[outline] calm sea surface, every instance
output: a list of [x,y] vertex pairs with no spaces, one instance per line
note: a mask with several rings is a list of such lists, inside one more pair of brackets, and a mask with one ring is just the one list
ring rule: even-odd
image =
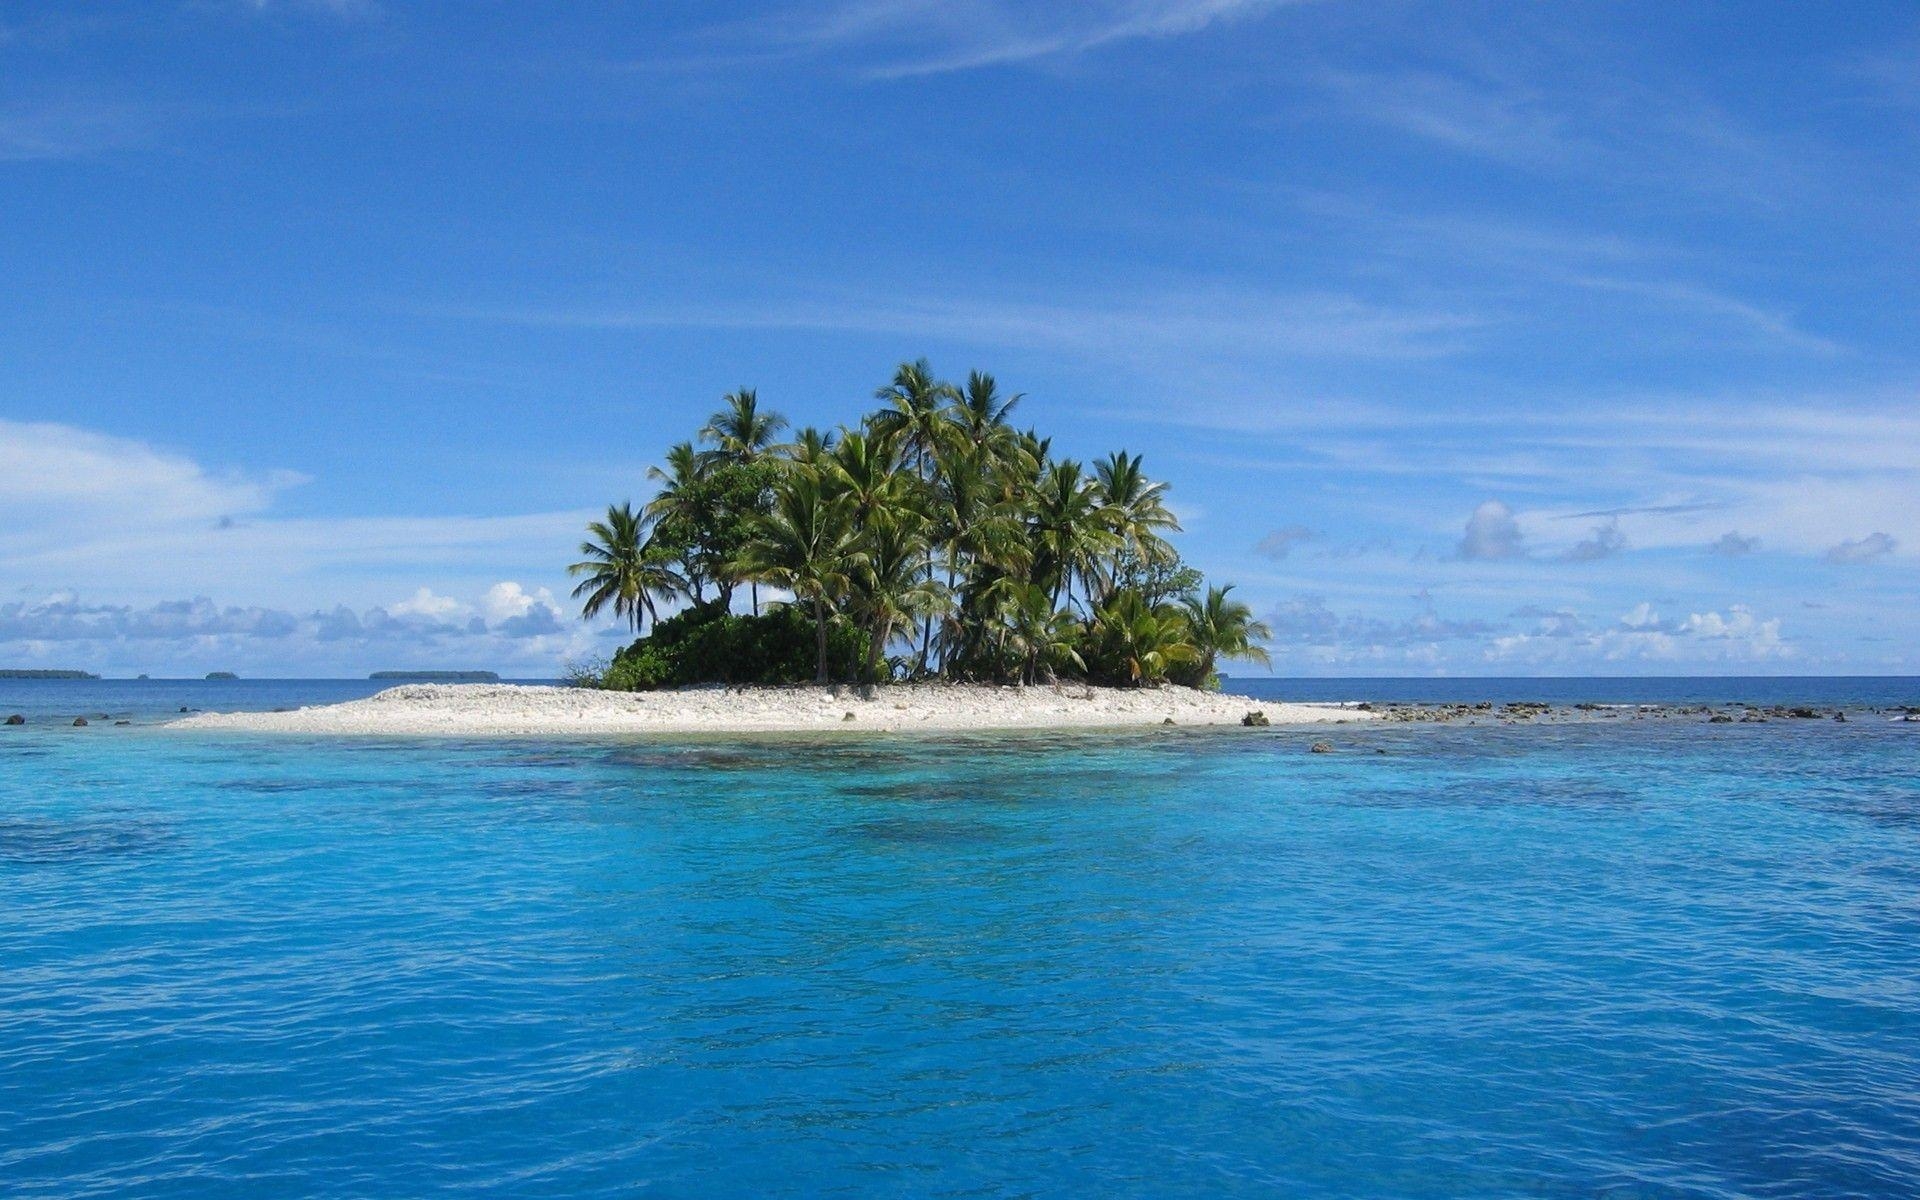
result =
[[[0,711],[33,714],[26,728],[0,728],[0,1193],[10,1197],[368,1195],[736,1195],[1885,1196],[1920,1194],[1920,728],[1861,711],[1851,721],[1634,722],[882,740],[324,741],[167,733],[151,722],[180,708],[276,707],[365,694],[377,684],[0,684]],[[1457,681],[1274,684],[1276,696],[1920,704],[1913,681],[1636,681]],[[55,724],[106,711],[134,726]]]

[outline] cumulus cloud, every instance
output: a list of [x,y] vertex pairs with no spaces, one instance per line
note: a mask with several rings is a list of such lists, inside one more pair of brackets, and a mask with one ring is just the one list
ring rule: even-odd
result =
[[218,654],[221,666],[266,662],[278,664],[355,663],[363,669],[374,653],[400,652],[403,658],[465,666],[526,663],[543,675],[566,658],[592,653],[597,639],[616,636],[620,631],[568,623],[547,588],[529,592],[515,582],[496,583],[475,606],[422,587],[401,603],[357,609],[344,604],[303,612],[267,607],[219,606],[206,596],[139,606],[84,602],[70,592],[0,605],[0,644],[11,656],[36,661],[78,653],[90,663],[124,669],[129,662],[181,661]]
[[1536,605],[1525,605],[1509,614],[1513,618],[1534,622],[1530,632],[1534,637],[1565,638],[1577,636],[1585,631],[1585,623],[1577,612],[1567,608],[1551,609]]
[[436,594],[429,588],[423,586],[411,597],[392,606],[390,611],[399,616],[418,616],[436,620],[447,620],[468,611],[468,607],[456,599]]
[[1429,606],[1411,618],[1397,619],[1337,614],[1328,607],[1323,597],[1309,594],[1284,603],[1271,610],[1264,619],[1274,633],[1271,640],[1274,645],[1292,644],[1397,647],[1479,637],[1495,631],[1496,627],[1483,621],[1444,619]]
[[481,600],[487,626],[509,637],[526,638],[555,634],[561,631],[561,612],[550,591],[543,587],[530,595],[517,582],[505,581],[492,586]]
[[1626,540],[1619,528],[1617,520],[1610,520],[1604,524],[1594,527],[1592,535],[1567,550],[1563,556],[1566,561],[1583,562],[1596,561],[1614,556],[1626,547]]
[[1501,501],[1490,499],[1477,507],[1469,518],[1457,550],[1458,558],[1469,561],[1488,561],[1517,558],[1524,554],[1519,527],[1511,509]]
[[1826,552],[1825,561],[1831,564],[1843,565],[1869,562],[1892,553],[1897,545],[1896,540],[1885,532],[1874,532],[1863,538],[1844,541],[1832,547]]
[[1724,611],[1695,612],[1678,621],[1663,619],[1650,602],[1641,602],[1620,615],[1610,626],[1588,627],[1577,621],[1542,621],[1540,627],[1499,636],[1488,642],[1485,658],[1491,663],[1570,667],[1598,662],[1624,664],[1641,663],[1717,665],[1791,659],[1795,650],[1783,639],[1780,619],[1762,619],[1744,604],[1733,604]]
[[1276,561],[1286,559],[1295,545],[1314,539],[1315,534],[1304,525],[1294,524],[1270,531],[1255,546],[1255,552]]
[[1692,614],[1679,626],[1682,635],[1706,639],[1741,642],[1755,657],[1765,657],[1781,644],[1779,619],[1760,620],[1746,605],[1731,605],[1725,617],[1717,611]]
[[1753,553],[1759,548],[1760,539],[1756,536],[1743,536],[1737,531],[1727,531],[1708,546],[1708,553],[1724,557],[1739,557]]
[[276,609],[252,607],[217,607],[208,597],[163,602],[144,607],[86,604],[70,593],[60,593],[41,601],[0,604],[0,643],[27,641],[126,641],[181,640],[212,637],[285,638],[294,633],[300,623],[293,615]]
[[1651,603],[1643,601],[1619,617],[1618,624],[1623,628],[1633,630],[1658,630],[1665,627]]

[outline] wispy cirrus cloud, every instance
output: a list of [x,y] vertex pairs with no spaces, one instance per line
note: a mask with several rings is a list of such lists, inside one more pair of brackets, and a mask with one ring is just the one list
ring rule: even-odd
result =
[[137,145],[150,139],[166,119],[161,107],[109,101],[78,94],[0,104],[0,163],[81,159]]
[[732,302],[650,301],[601,306],[459,307],[426,310],[433,315],[498,324],[585,330],[714,329],[879,334],[921,341],[931,338],[983,346],[1065,351],[1109,361],[1137,362],[1152,356],[1177,361],[1303,359],[1430,359],[1458,353],[1485,321],[1474,313],[1429,307],[1382,304],[1339,293],[1277,292],[1198,286],[1171,286],[1157,293],[1082,295],[1056,288],[1052,299],[920,296],[876,301],[867,296],[829,294]]
[[876,79],[897,79],[1069,58],[1128,41],[1169,38],[1197,33],[1217,25],[1246,20],[1309,0],[1094,0],[1077,4],[1022,3],[1017,0],[847,0],[820,11],[783,14],[767,20],[727,25],[724,31],[730,41],[755,40],[776,53],[792,55],[850,52],[858,56],[863,74]]
[[287,514],[282,501],[308,479],[297,471],[220,469],[150,443],[56,423],[0,421],[0,508],[10,519],[0,527],[0,589],[109,588],[151,595],[190,593],[222,581],[248,579],[256,590],[293,594],[323,585],[353,593],[385,588],[391,580],[425,574],[470,580],[506,569],[550,574],[577,541],[588,512],[323,516]]
[[[0,420],[0,507],[38,519],[66,512],[90,520],[114,513],[163,522],[202,521],[253,513],[266,508],[280,492],[308,481],[293,471],[246,472],[211,469],[187,456],[135,440],[56,423]],[[123,511],[138,503],[132,514]]]
[[1772,130],[1756,129],[1689,74],[1677,73],[1635,55],[1630,43],[1610,42],[1605,36],[1569,37],[1559,23],[1524,14],[1499,29],[1469,38],[1425,37],[1417,65],[1323,65],[1304,74],[1323,106],[1331,105],[1339,114],[1453,153],[1527,172],[1573,175],[1612,187],[1631,185],[1639,197],[1734,199],[1748,207],[1771,209],[1802,193],[1818,175],[1803,153]]

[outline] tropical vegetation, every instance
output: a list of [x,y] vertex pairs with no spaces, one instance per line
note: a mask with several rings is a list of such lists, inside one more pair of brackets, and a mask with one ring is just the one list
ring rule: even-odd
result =
[[1222,659],[1268,660],[1260,641],[1271,634],[1225,586],[1207,586],[1167,539],[1181,528],[1167,502],[1167,486],[1146,476],[1141,457],[1120,451],[1090,465],[1055,453],[1050,439],[1011,423],[1022,396],[1003,394],[993,376],[974,371],[963,386],[941,381],[923,359],[901,365],[876,396],[880,406],[851,427],[793,429],[746,387],[729,394],[693,440],[674,445],[649,475],[658,492],[642,509],[623,502],[589,525],[573,573],[583,618],[607,613],[626,622],[637,639],[590,679],[602,686],[635,689],[712,682],[766,683],[935,679],[1028,684],[1071,678],[1112,685],[1212,684]]

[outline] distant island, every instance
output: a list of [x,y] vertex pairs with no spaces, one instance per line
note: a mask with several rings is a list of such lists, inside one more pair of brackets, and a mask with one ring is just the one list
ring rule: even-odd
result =
[[204,677],[208,681],[233,681],[238,679],[237,674],[227,671],[215,671],[209,673]]
[[98,680],[100,675],[77,670],[42,669],[0,669],[0,679],[77,680]]
[[391,670],[373,672],[367,677],[373,681],[449,683],[496,683],[501,679],[497,673],[489,671],[459,671],[427,670],[415,671]]

